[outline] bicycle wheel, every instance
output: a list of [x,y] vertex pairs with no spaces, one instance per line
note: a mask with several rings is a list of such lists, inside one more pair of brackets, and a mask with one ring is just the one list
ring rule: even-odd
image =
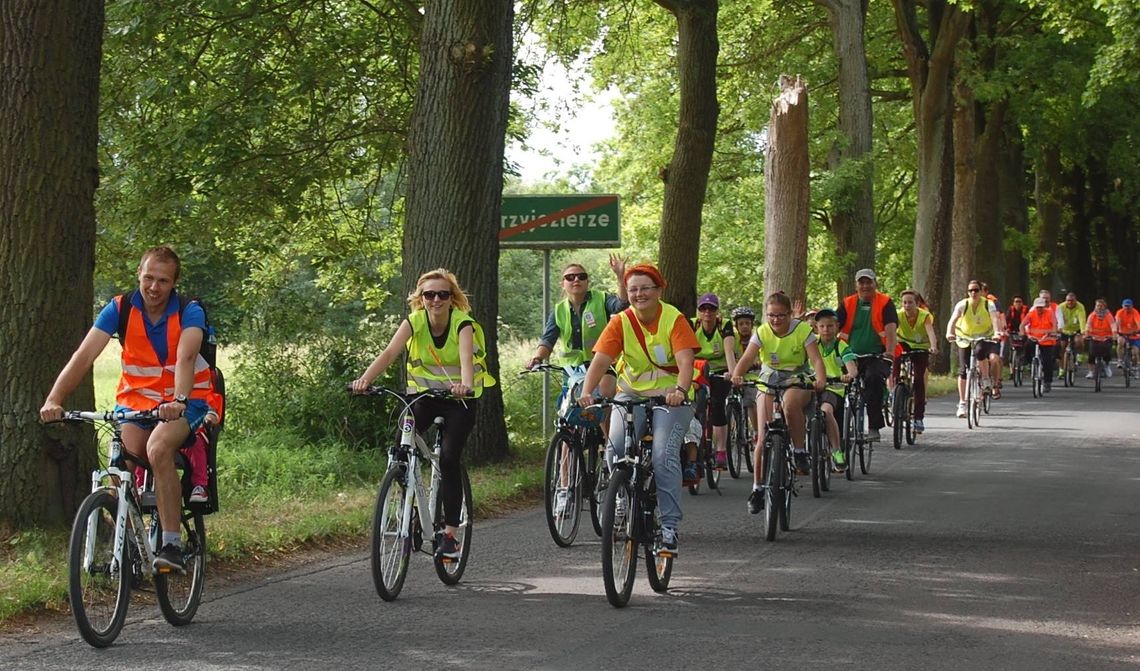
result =
[[746,433],[741,405],[732,402],[728,409],[728,438],[727,463],[730,475],[734,479],[739,478],[743,469],[741,455],[741,445],[747,441]]
[[[652,589],[658,593],[667,593],[672,571],[674,558],[671,554],[662,556],[655,553],[654,543],[643,543],[648,581]],[[655,528],[653,535],[655,539],[659,537],[661,528],[659,514],[655,503],[653,503],[654,510],[652,514]]]
[[601,539],[603,580],[608,602],[615,607],[624,607],[628,603],[634,583],[639,543],[635,531],[635,512],[639,503],[635,498],[635,488],[630,481],[631,471],[627,468],[621,468],[612,473],[602,509],[603,534]]
[[703,451],[703,460],[706,482],[710,490],[715,490],[719,488],[721,472],[717,467],[715,456],[715,450],[710,437],[707,442]]
[[985,414],[990,414],[992,404],[993,394],[992,390],[990,391],[984,391],[981,396],[982,400],[982,408]]
[[826,457],[823,453],[822,440],[822,422],[817,414],[813,414],[808,425],[808,438],[810,473],[813,497],[820,498],[824,487],[822,481],[823,473],[830,470],[826,462]]
[[[406,464],[398,463],[388,469],[379,488],[373,517],[371,541],[371,572],[377,594],[385,601],[393,601],[401,591],[406,576],[413,543],[410,530],[402,527],[406,510],[407,496]],[[411,525],[415,525],[417,513],[414,506],[410,512]]]
[[863,475],[869,474],[874,444],[865,440],[863,431],[865,407],[861,401],[857,406],[857,417],[856,421],[859,438],[857,445],[860,465],[860,470]]
[[90,494],[81,504],[72,527],[69,548],[69,595],[73,616],[83,638],[92,646],[102,648],[111,644],[118,636],[124,623],[129,603],[130,582],[126,547],[132,541],[128,536],[119,554],[115,553],[115,531],[118,500],[113,490],[101,489]]
[[914,412],[915,399],[914,394],[908,393],[907,403],[905,410],[905,439],[908,446],[912,446],[916,443],[915,416]]
[[907,405],[909,398],[909,391],[906,386],[901,384],[896,386],[894,393],[892,414],[895,416],[895,422],[892,428],[893,445],[896,450],[900,450],[905,439],[905,419],[907,416]]
[[774,541],[779,523],[780,509],[784,506],[781,497],[781,489],[783,482],[783,475],[785,471],[784,436],[778,433],[768,432],[766,439],[764,464],[766,468],[765,488],[764,535],[767,541]]
[[1012,349],[1010,357],[1011,376],[1011,380],[1014,386],[1018,387],[1022,386],[1021,356],[1018,349]]
[[1075,387],[1076,353],[1070,349],[1066,356],[1065,376],[1065,387]]
[[1041,369],[1041,362],[1036,358],[1034,358],[1031,365],[1031,391],[1033,398],[1040,398],[1043,394],[1043,383]]
[[858,428],[854,402],[849,402],[844,413],[844,420],[843,435],[840,437],[843,442],[843,448],[845,452],[845,476],[848,481],[853,481],[854,477],[854,463],[856,448]]
[[780,493],[779,524],[781,531],[788,531],[790,528],[790,516],[792,501],[795,489],[795,469],[793,463],[785,452],[783,460],[785,467],[783,473],[783,484]]
[[1102,386],[1101,380],[1102,378],[1102,365],[1099,359],[1094,363],[1094,391],[1100,393]]
[[604,436],[599,428],[595,427],[588,430],[584,448],[587,458],[587,468],[588,478],[583,482],[590,487],[588,495],[591,524],[596,535],[600,537],[602,533],[602,529],[600,516],[601,506],[609,479],[609,467],[601,450],[604,443]]
[[1128,388],[1130,387],[1131,379],[1132,367],[1131,363],[1126,360],[1123,366],[1123,374],[1125,387]]
[[[474,517],[473,512],[473,498],[469,478],[465,466],[460,466],[463,497],[457,536],[461,550],[460,558],[452,560],[436,557],[434,563],[437,574],[440,580],[447,585],[456,585],[462,577],[471,552],[472,525]],[[444,523],[444,511],[441,499],[436,505],[436,528],[442,530]]]
[[155,575],[155,586],[157,601],[165,619],[174,626],[188,625],[193,619],[200,604],[205,580],[206,555],[207,547],[203,514],[196,513],[184,513],[181,521],[184,540],[182,548],[182,559],[186,568],[185,574],[171,573]]
[[976,378],[975,372],[972,370],[967,371],[966,388],[966,411],[968,425],[968,429],[972,429],[975,425],[974,416]]
[[558,431],[552,438],[546,454],[545,465],[544,508],[549,531],[554,542],[561,547],[569,547],[575,539],[579,526],[581,516],[583,460],[577,437],[567,431]]

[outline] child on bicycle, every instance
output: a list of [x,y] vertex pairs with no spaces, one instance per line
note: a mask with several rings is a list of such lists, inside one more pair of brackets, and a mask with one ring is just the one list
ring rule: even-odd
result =
[[833,378],[841,378],[843,384],[836,384],[829,386],[819,396],[820,409],[825,413],[827,434],[833,451],[832,456],[836,474],[845,472],[845,456],[840,437],[839,422],[842,418],[843,398],[846,392],[845,385],[858,375],[856,356],[845,341],[838,339],[838,322],[836,312],[826,308],[818,311],[815,316],[815,324],[819,345],[819,349],[827,376]]

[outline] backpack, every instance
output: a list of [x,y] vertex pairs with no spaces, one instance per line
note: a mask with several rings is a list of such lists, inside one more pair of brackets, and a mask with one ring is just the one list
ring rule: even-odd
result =
[[[207,363],[211,373],[211,379],[214,391],[221,399],[219,408],[215,408],[221,419],[218,425],[207,428],[207,459],[209,500],[204,503],[189,504],[192,510],[206,515],[219,510],[218,499],[216,451],[219,435],[225,423],[226,396],[224,375],[216,366],[217,349],[216,333],[210,322],[204,305],[200,300],[178,293],[180,317],[191,303],[197,303],[205,315],[206,326],[199,353]],[[119,306],[119,318],[117,328],[117,338],[121,346],[124,344],[126,331],[131,314],[137,309],[132,304],[136,289],[123,294]],[[189,498],[191,487],[188,466],[180,452],[176,458],[179,467],[183,469],[182,484],[184,502]],[[186,442],[190,445],[195,438],[196,432],[191,432]]]

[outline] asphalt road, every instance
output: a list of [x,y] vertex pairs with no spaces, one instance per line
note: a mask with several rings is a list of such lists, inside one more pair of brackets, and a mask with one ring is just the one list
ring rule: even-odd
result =
[[372,588],[367,555],[352,554],[210,592],[193,625],[176,629],[166,624],[154,605],[135,605],[117,644],[101,652],[87,647],[67,620],[43,631],[0,638],[0,669],[287,669],[453,667],[500,669],[717,668],[776,668],[794,665],[850,669],[1138,669],[1140,659],[1140,388],[1125,390],[1118,376],[1098,395],[1085,382],[1038,401],[1007,383],[1005,397],[973,432],[952,416],[953,400],[936,399],[929,408],[926,433],[913,448],[877,450],[872,473],[851,483],[835,478],[832,492],[815,501],[808,486],[793,503],[792,530],[767,543],[759,537],[759,519],[746,513],[747,481],[722,480],[723,495],[685,496],[681,546],[669,594],[653,594],[641,566],[631,605],[618,611],[606,602],[600,574],[600,546],[586,522],[574,548],[560,549],[549,539],[540,509],[476,524],[471,562],[462,585],[449,589],[438,581],[426,555],[415,557],[403,592],[396,603],[382,603]]

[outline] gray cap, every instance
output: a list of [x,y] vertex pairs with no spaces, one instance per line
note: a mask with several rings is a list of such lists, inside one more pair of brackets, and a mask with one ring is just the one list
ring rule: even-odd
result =
[[1033,305],[1035,308],[1040,307],[1042,308],[1047,307],[1047,303],[1046,299],[1042,297],[1037,297],[1034,301]]
[[872,269],[868,268],[864,268],[857,271],[855,275],[855,282],[863,278],[868,278],[873,281],[877,281],[875,273]]

